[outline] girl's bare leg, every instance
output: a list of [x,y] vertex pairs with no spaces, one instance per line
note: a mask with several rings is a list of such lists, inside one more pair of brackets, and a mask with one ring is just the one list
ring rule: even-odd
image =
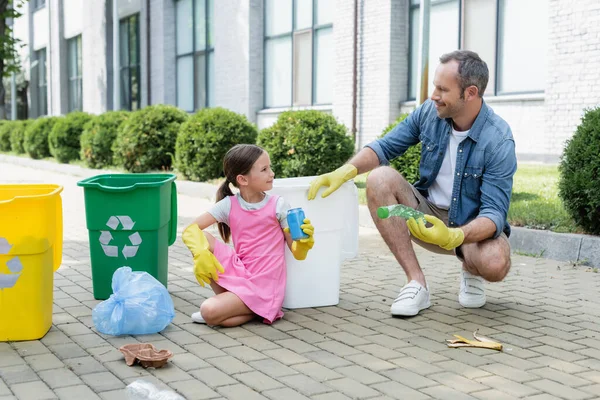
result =
[[228,291],[224,291],[204,301],[201,306],[200,310],[202,317],[208,325],[228,327],[239,326],[251,320],[256,316],[241,300],[238,296],[233,293]]

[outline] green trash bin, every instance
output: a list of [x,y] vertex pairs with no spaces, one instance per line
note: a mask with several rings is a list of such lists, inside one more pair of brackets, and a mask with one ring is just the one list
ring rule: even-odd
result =
[[87,228],[89,232],[89,239],[94,299],[105,300],[112,294],[112,276],[117,269],[124,266],[129,266],[135,271],[146,271],[167,287],[168,269],[168,247],[175,242],[177,233],[177,194],[175,182],[176,176],[172,174],[106,174],[87,178],[77,183],[84,189]]

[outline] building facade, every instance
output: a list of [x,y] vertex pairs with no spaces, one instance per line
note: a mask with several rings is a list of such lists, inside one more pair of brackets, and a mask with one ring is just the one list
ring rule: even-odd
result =
[[[27,45],[21,50],[29,91],[29,117],[64,114],[77,109],[96,114],[115,109],[135,110],[150,104],[173,104],[191,113],[205,107],[221,106],[245,115],[261,128],[271,125],[282,111],[290,109],[317,109],[332,113],[355,135],[357,149],[374,139],[403,112],[410,112],[416,104],[420,0],[30,0],[23,17],[15,22],[15,34]],[[476,51],[489,64],[490,80],[484,95],[485,101],[512,126],[519,160],[556,162],[567,139],[572,135],[585,109],[600,105],[600,1],[589,0],[431,0],[428,90],[441,54],[460,48]]]

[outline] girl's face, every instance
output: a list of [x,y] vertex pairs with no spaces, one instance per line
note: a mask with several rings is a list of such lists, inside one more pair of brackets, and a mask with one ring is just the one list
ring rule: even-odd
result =
[[262,154],[253,165],[249,173],[244,176],[247,188],[257,192],[265,192],[271,190],[273,186],[274,173],[271,168],[270,158],[267,152],[263,152]]

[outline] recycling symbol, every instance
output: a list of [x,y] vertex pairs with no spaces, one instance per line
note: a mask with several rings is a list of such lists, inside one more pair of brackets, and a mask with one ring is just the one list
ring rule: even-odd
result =
[[[110,244],[113,239],[111,231],[102,231],[99,240],[106,256],[111,257],[118,257],[119,251],[118,246]],[[132,229],[135,223],[129,216],[111,216],[108,220],[106,224],[113,231],[122,226],[122,230],[128,231]],[[137,231],[128,236],[131,245],[123,245],[122,254],[126,259],[134,257],[137,253],[139,247],[142,242],[141,236]]]
[[[0,289],[11,288],[14,286],[19,278],[23,268],[23,266],[19,258],[16,256],[6,263],[7,268],[11,272],[10,274],[0,273]],[[6,239],[0,237],[0,255],[6,255],[11,250],[12,246]]]

